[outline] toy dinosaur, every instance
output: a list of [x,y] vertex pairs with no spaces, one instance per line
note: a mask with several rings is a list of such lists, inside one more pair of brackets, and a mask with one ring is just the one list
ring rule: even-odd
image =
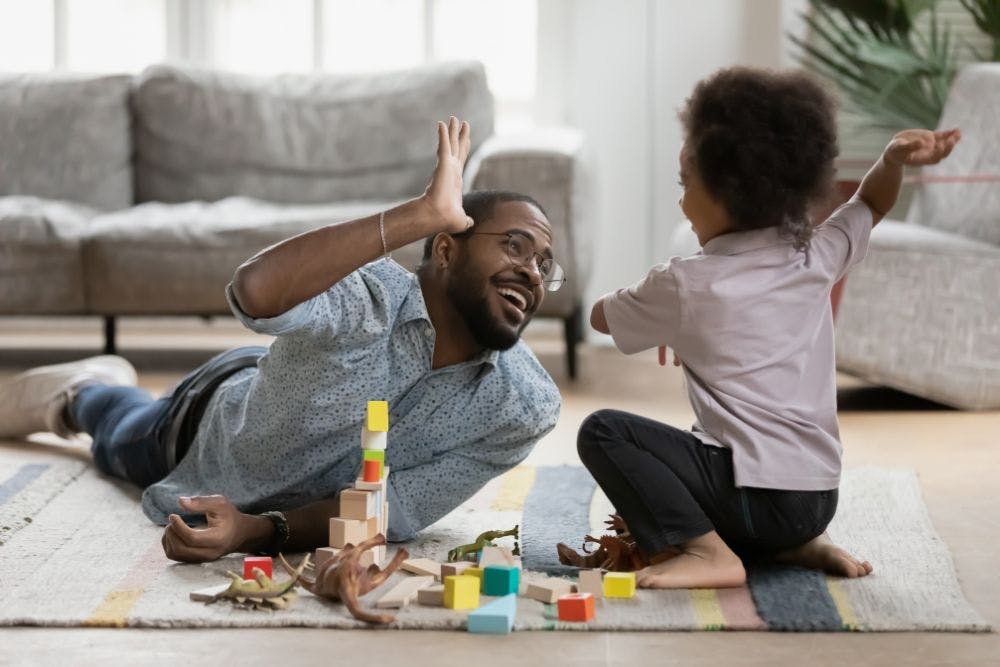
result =
[[514,528],[504,531],[497,530],[482,532],[473,543],[469,544],[461,545],[449,551],[447,558],[448,562],[454,562],[465,559],[469,555],[480,551],[487,546],[498,546],[492,541],[500,538],[511,536],[515,538],[514,547],[511,553],[515,556],[520,555],[519,546],[517,541],[519,538],[519,526],[515,524]]
[[[315,567],[314,577],[310,579],[304,576],[299,579],[302,586],[315,595],[333,600],[341,600],[354,617],[365,622],[386,624],[394,621],[394,616],[387,614],[377,614],[361,608],[359,598],[384,583],[410,555],[406,549],[399,549],[387,567],[382,570],[376,563],[365,568],[360,563],[361,555],[366,551],[386,543],[384,535],[379,534],[355,546],[348,544],[344,549]],[[290,573],[295,572],[283,556],[279,554],[281,565]],[[303,564],[309,559],[307,554]],[[303,569],[304,565],[300,565],[299,570]]]
[[[605,523],[617,534],[594,537],[586,534],[582,547],[582,555],[563,543],[559,543],[556,547],[560,562],[563,564],[581,568],[601,568],[611,571],[636,571],[650,564],[650,560],[637,544],[619,515],[613,514]],[[592,552],[587,551],[588,542],[600,545]]]
[[239,574],[227,570],[226,575],[232,580],[228,588],[209,599],[207,603],[215,602],[220,599],[228,599],[239,605],[255,609],[284,609],[296,596],[294,587],[302,573],[308,564],[308,556],[297,570],[289,570],[290,580],[282,582],[276,582],[269,577],[259,568],[253,568],[254,580],[244,580]]

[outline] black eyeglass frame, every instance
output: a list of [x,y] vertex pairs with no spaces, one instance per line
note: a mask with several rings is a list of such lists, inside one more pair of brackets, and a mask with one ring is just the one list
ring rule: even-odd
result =
[[[547,291],[553,292],[558,290],[566,281],[565,272],[554,258],[546,257],[536,251],[532,250],[532,258],[537,257],[536,265],[543,284]],[[534,249],[534,244],[529,235],[519,231],[499,232],[470,231],[454,235],[458,237],[478,235],[504,236],[508,238],[507,251],[508,257],[512,263],[524,265],[524,260],[520,260],[512,255],[510,240],[514,237],[524,238]],[[542,268],[545,263],[550,263],[550,270],[546,271]],[[546,278],[547,273],[555,277],[553,278]]]

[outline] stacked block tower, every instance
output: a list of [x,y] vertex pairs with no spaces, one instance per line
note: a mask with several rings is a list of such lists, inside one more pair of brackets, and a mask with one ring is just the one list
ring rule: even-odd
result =
[[[343,490],[340,495],[339,515],[329,520],[329,547],[317,549],[314,558],[317,565],[349,544],[355,545],[380,533],[386,536],[388,525],[387,481],[389,468],[385,466],[385,455],[389,422],[387,401],[368,401],[367,414],[361,433],[362,461],[362,473],[351,488]],[[366,553],[365,559],[371,553],[371,561],[380,565],[385,560],[386,546],[382,545]],[[369,564],[363,558],[362,565]]]

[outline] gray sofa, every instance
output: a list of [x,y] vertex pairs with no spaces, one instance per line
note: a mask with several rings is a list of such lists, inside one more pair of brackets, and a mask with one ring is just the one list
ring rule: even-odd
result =
[[[549,294],[538,315],[563,319],[570,376],[576,376],[576,345],[582,338],[582,298],[590,260],[582,137],[572,129],[549,129],[511,137],[494,135],[493,100],[481,65],[465,61],[368,76],[290,75],[263,79],[162,65],[152,66],[138,76],[0,75],[0,315],[96,315],[105,317],[106,350],[114,350],[115,317],[130,315],[228,315],[223,289],[238,264],[261,248],[316,226],[369,214],[422,192],[434,166],[435,120],[454,115],[471,121],[473,150],[464,178],[468,189],[500,188],[526,192],[544,205],[554,229],[554,252],[570,278],[562,290]],[[420,261],[420,243],[393,254],[411,269]]]

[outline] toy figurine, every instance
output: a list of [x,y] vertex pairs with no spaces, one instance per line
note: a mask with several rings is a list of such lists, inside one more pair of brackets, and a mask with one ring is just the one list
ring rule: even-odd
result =
[[489,546],[498,546],[492,541],[500,538],[511,536],[515,539],[512,555],[516,556],[520,555],[519,546],[517,541],[519,538],[519,526],[516,524],[513,528],[505,531],[494,530],[481,533],[472,544],[461,545],[449,551],[447,558],[448,562],[454,562],[465,559],[469,555],[482,551],[483,548]]
[[[597,537],[586,535],[582,547],[582,555],[562,542],[556,546],[561,564],[582,568],[602,568],[609,571],[625,572],[638,570],[650,564],[650,560],[637,544],[619,515],[613,514],[605,522],[616,534]],[[600,545],[593,551],[587,552],[587,543],[592,543]]]

